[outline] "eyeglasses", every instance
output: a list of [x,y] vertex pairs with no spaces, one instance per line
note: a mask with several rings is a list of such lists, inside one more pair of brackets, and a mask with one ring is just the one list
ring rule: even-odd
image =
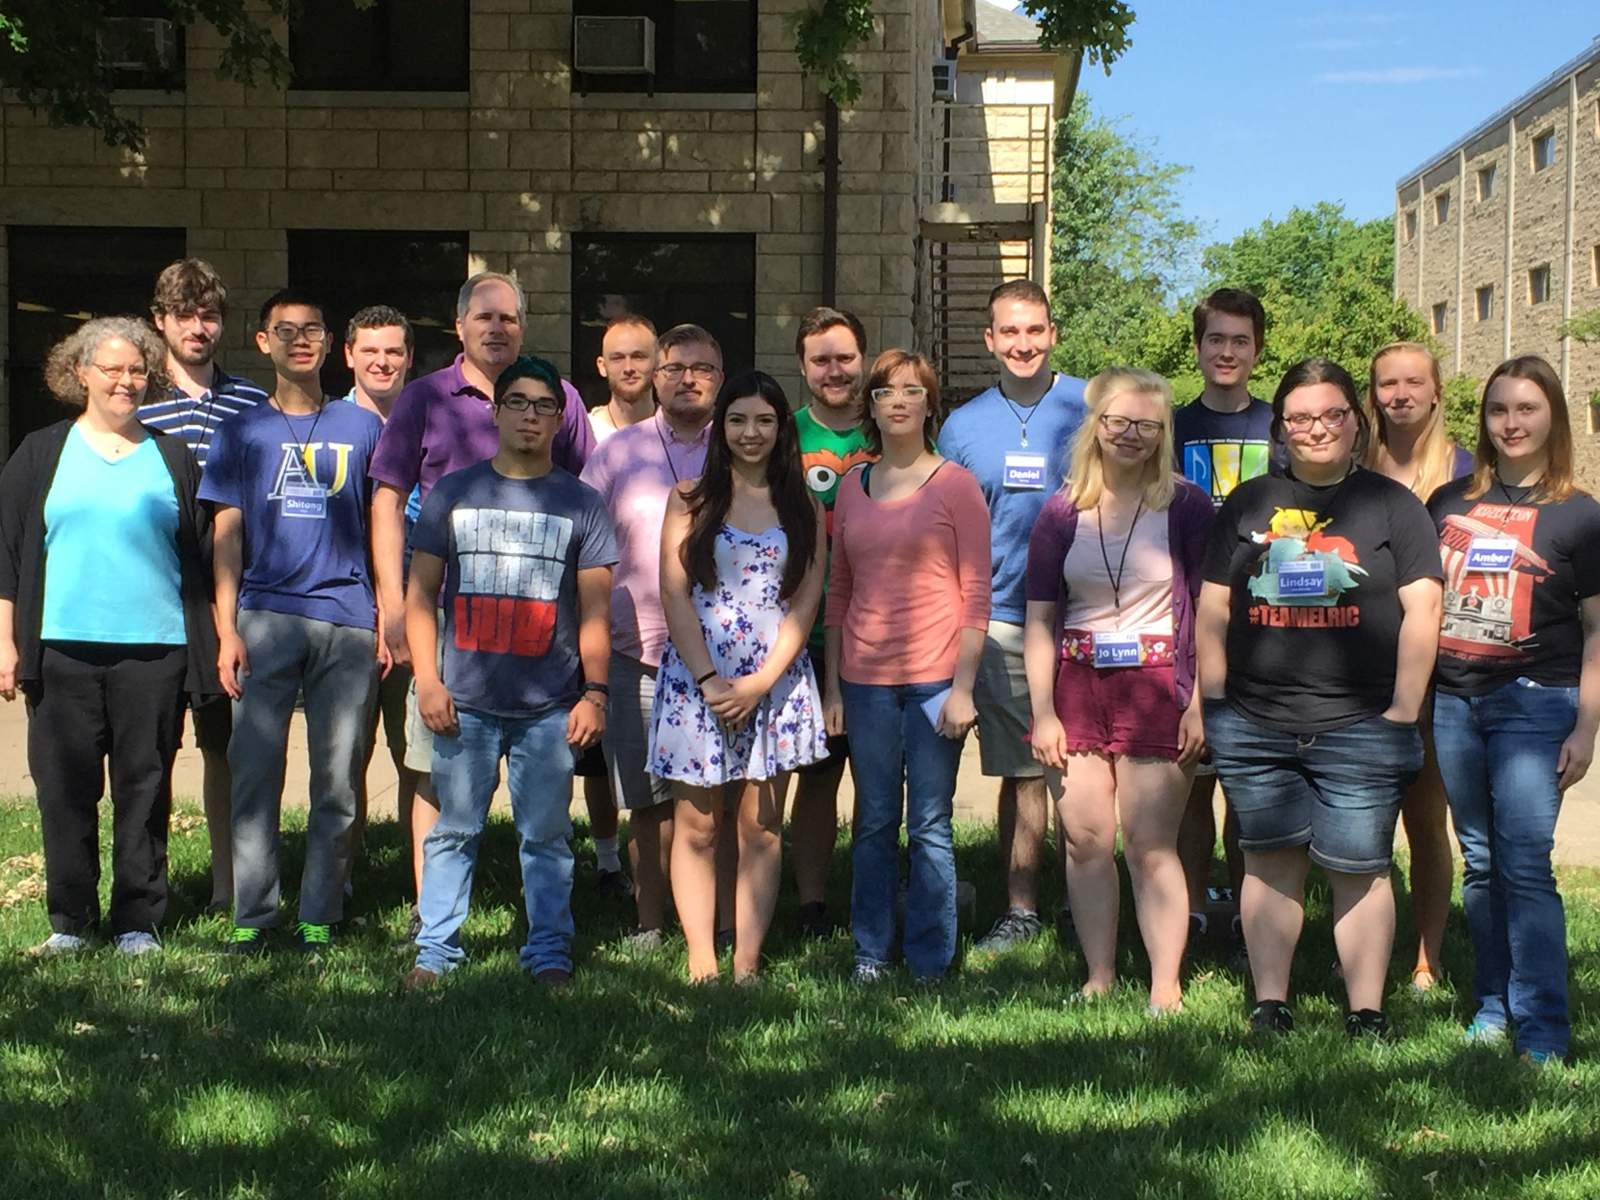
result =
[[1320,422],[1329,432],[1336,432],[1342,428],[1352,411],[1347,405],[1328,409],[1319,414],[1298,413],[1284,416],[1281,421],[1290,432],[1298,434],[1308,433],[1314,425]]
[[882,387],[874,389],[870,393],[873,400],[880,402],[886,402],[899,396],[911,401],[920,401],[926,399],[928,391],[925,387],[915,385],[898,388],[892,387]]
[[499,406],[514,412],[526,411],[530,409],[537,415],[546,417],[559,415],[563,410],[563,404],[554,398],[546,397],[529,397],[520,395],[508,394],[498,401]]
[[701,362],[690,364],[674,363],[662,364],[655,369],[670,381],[677,381],[687,372],[698,379],[711,380],[721,373],[721,368],[714,364]]
[[143,366],[128,366],[110,367],[96,363],[91,363],[92,366],[110,381],[116,382],[126,378],[136,385],[142,384],[148,381],[150,372]]
[[287,322],[281,322],[271,326],[271,332],[280,341],[286,344],[292,344],[303,336],[306,341],[314,344],[324,342],[327,332],[325,324],[314,322],[298,324]]
[[1118,415],[1103,414],[1098,418],[1102,426],[1113,437],[1123,436],[1131,427],[1140,439],[1150,439],[1158,436],[1162,428],[1161,422],[1154,420],[1137,420]]

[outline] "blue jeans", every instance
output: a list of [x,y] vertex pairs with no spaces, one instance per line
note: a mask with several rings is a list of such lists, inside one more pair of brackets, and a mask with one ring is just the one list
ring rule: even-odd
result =
[[886,965],[893,945],[898,881],[898,832],[904,808],[910,852],[910,875],[902,942],[903,955],[915,976],[939,977],[953,960],[956,942],[955,871],[952,831],[953,796],[963,742],[938,735],[919,705],[950,684],[870,685],[841,682],[857,806],[852,851],[853,882],[851,916],[857,962]]
[[1475,955],[1474,982],[1479,1021],[1503,1026],[1514,1021],[1516,1049],[1567,1054],[1569,1038],[1568,973],[1564,910],[1551,866],[1555,827],[1561,804],[1556,767],[1561,746],[1575,727],[1577,688],[1542,687],[1520,678],[1484,695],[1466,698],[1441,693],[1435,699],[1434,730],[1438,759],[1464,861],[1463,901]]
[[443,974],[465,959],[458,933],[466,918],[479,845],[503,758],[507,761],[513,820],[518,834],[528,934],[519,956],[522,968],[532,974],[551,968],[571,971],[570,950],[574,927],[570,903],[574,862],[569,811],[574,753],[566,740],[567,710],[559,709],[538,718],[504,718],[458,709],[459,733],[434,735],[432,777],[441,812],[437,824],[425,839],[417,965]]

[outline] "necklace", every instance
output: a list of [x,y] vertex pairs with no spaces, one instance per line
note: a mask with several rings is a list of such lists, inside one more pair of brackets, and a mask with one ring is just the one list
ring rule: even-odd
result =
[[1103,505],[1099,506],[1097,529],[1102,558],[1113,593],[1114,608],[1120,621],[1120,594],[1127,558],[1136,526],[1143,512],[1143,496],[1142,492],[1125,538],[1115,575],[1113,575],[1106,546],[1104,531],[1106,514]]
[[309,447],[313,444],[315,433],[321,417],[326,408],[326,399],[317,410],[313,421],[306,437],[303,441],[298,438],[288,414],[284,410],[280,401],[275,395],[271,401],[272,405],[278,412],[286,427],[293,443],[298,448],[300,458],[312,483],[316,483],[314,465],[311,459]]
[[1537,480],[1533,483],[1522,488],[1519,496],[1513,499],[1510,487],[1496,474],[1495,481],[1506,501],[1506,508],[1496,528],[1496,534],[1502,533],[1515,508],[1522,506],[1539,486],[1541,481]]
[[1018,405],[1002,392],[1001,396],[1011,410],[1014,417],[1019,423],[1021,438],[1021,448],[1028,448],[1028,425],[1037,413],[1043,398],[1027,409],[1028,415],[1024,418],[1022,414],[1022,407]]

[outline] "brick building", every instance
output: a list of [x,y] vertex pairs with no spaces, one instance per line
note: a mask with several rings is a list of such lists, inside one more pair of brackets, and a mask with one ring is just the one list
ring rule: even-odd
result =
[[[865,84],[862,98],[830,125],[824,98],[798,68],[789,19],[810,0],[380,0],[364,11],[345,3],[308,4],[287,38],[295,78],[288,88],[242,86],[216,78],[222,40],[207,26],[175,31],[164,21],[109,21],[110,45],[136,44],[119,99],[150,131],[142,154],[107,148],[91,130],[53,128],[9,95],[0,105],[0,300],[6,308],[0,454],[59,411],[38,384],[43,352],[76,321],[96,312],[144,311],[156,270],[185,252],[211,259],[231,285],[232,309],[219,362],[260,379],[263,364],[250,339],[257,305],[286,282],[321,294],[335,327],[364,303],[395,303],[419,323],[419,370],[452,357],[454,291],[471,270],[514,271],[528,296],[527,349],[552,357],[592,396],[599,333],[610,314],[635,308],[661,321],[700,320],[723,340],[730,365],[759,365],[794,388],[793,331],[797,316],[825,298],[859,313],[876,348],[913,344],[929,349],[952,300],[931,286],[934,246],[1012,239],[1025,264],[1041,257],[1054,103],[1070,89],[1077,63],[1041,53],[1012,19],[990,47],[979,24],[1012,15],[982,0],[877,0],[875,34],[854,60]],[[939,86],[934,65],[950,58],[962,72],[998,48],[1000,65],[1055,81],[1014,117],[977,91],[967,105]],[[1018,179],[1017,169],[991,162],[991,127],[1005,132],[993,153],[1021,163],[1020,198],[1001,223],[963,176]],[[629,17],[585,45],[589,17]],[[654,74],[599,70],[638,64],[648,42]],[[343,362],[333,362],[326,383],[342,389]],[[826,169],[831,132],[838,169]]]
[[1600,41],[1587,49],[1396,183],[1396,293],[1422,312],[1443,349],[1447,370],[1481,378],[1507,357],[1528,352],[1542,355],[1558,368],[1567,390],[1582,470],[1591,487],[1600,482],[1600,433],[1595,414],[1600,397],[1600,345],[1585,345],[1561,334],[1564,322],[1600,307]]

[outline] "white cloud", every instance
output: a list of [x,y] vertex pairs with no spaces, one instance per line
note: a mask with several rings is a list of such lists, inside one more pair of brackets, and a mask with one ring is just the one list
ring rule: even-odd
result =
[[1477,67],[1412,66],[1364,70],[1346,70],[1326,72],[1316,75],[1316,81],[1323,83],[1355,85],[1398,85],[1415,84],[1472,77],[1481,73]]

